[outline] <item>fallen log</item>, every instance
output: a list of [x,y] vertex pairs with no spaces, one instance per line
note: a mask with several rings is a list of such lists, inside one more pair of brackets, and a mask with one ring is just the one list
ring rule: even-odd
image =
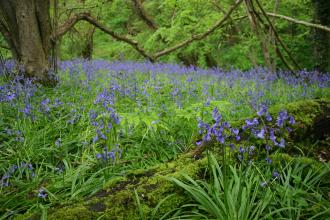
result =
[[[59,219],[63,220],[70,219],[139,219],[139,210],[142,210],[145,216],[149,216],[160,201],[170,195],[175,194],[164,201],[158,210],[159,217],[168,212],[185,204],[187,198],[183,191],[166,179],[169,177],[182,178],[181,174],[184,173],[195,179],[203,179],[208,165],[207,157],[198,160],[194,159],[192,152],[179,156],[176,160],[156,166],[146,170],[135,170],[123,177],[118,177],[111,180],[107,183],[101,191],[81,201],[71,205],[66,205],[55,207],[50,209],[48,215],[48,219]],[[316,99],[296,102],[285,105],[279,105],[270,109],[271,115],[276,115],[280,110],[285,109],[291,115],[295,116],[296,122],[292,137],[292,141],[298,141],[306,138],[323,139],[329,136],[330,122],[330,99]],[[40,219],[40,215],[33,213],[27,213],[17,218],[20,219]],[[136,194],[140,199],[140,207],[138,207],[136,200]],[[244,119],[243,121],[235,123],[244,123]]]

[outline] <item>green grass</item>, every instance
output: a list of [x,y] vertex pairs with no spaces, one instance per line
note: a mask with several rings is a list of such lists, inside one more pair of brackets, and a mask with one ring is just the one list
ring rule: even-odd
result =
[[[250,103],[260,104],[265,102],[269,105],[283,104],[298,100],[320,97],[330,98],[329,88],[320,88],[315,85],[293,87],[280,80],[264,84],[249,80],[226,81],[215,76],[152,74],[137,73],[134,75],[101,71],[92,80],[85,84],[86,76],[82,74],[71,78],[68,73],[59,73],[62,83],[53,89],[39,87],[33,97],[27,97],[25,92],[20,93],[19,98],[11,102],[0,102],[0,174],[4,175],[14,164],[20,168],[11,173],[10,186],[0,187],[0,213],[3,219],[32,210],[39,210],[45,213],[48,208],[77,201],[100,190],[107,181],[119,176],[123,176],[130,170],[144,168],[175,159],[177,155],[195,147],[195,141],[199,138],[197,124],[199,119],[210,122],[213,108],[217,107],[226,121],[233,121],[248,117],[255,112]],[[230,171],[233,178],[226,182],[227,187],[240,192],[226,191],[226,204],[214,196],[219,194],[224,180],[219,179],[221,170],[218,166],[213,172],[217,176],[212,186],[207,183],[195,181],[186,177],[191,186],[181,182],[175,182],[187,190],[195,200],[207,207],[202,208],[191,204],[183,207],[203,211],[187,215],[221,218],[258,219],[267,209],[268,216],[284,213],[295,218],[301,214],[294,209],[283,210],[278,213],[264,207],[272,202],[268,199],[275,196],[266,191],[264,200],[256,200],[261,196],[254,193],[261,190],[258,182],[262,178],[254,171],[247,171],[251,177],[242,180],[243,171],[233,166]],[[121,120],[120,124],[116,124],[101,103],[95,103],[96,97],[105,89],[112,94],[112,107]],[[90,111],[98,112],[97,121],[106,123],[111,122],[112,126],[107,133],[102,129],[107,138],[92,142],[98,130],[91,124]],[[277,198],[282,206],[295,207],[297,201],[288,199],[287,195],[292,194],[279,186],[275,188],[283,197]],[[111,150],[121,149],[115,153],[116,160],[100,161],[96,156],[103,152],[104,146]],[[40,102],[49,98],[50,112],[39,111]],[[27,101],[33,107],[31,111],[34,117],[26,117],[22,111]],[[48,195],[45,199],[37,197],[39,189],[44,189]],[[296,167],[294,176],[287,168],[288,178],[300,175]],[[305,190],[317,190],[313,182]],[[34,167],[32,171],[22,164],[30,164]],[[310,194],[301,193],[302,197],[309,198]],[[283,186],[292,180],[283,179]],[[56,98],[62,103],[56,107]],[[5,129],[9,129],[14,133],[9,135]],[[304,212],[309,208],[302,205]],[[187,84],[189,77],[194,79]],[[217,194],[209,195],[212,190]],[[313,180],[306,180],[307,185]],[[265,93],[261,96],[257,96],[261,92]],[[119,87],[114,90],[114,85]],[[261,210],[250,214],[255,210]]]

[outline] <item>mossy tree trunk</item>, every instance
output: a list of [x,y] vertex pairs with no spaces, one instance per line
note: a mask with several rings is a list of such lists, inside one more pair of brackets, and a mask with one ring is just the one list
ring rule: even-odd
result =
[[[114,178],[104,185],[104,189],[93,195],[83,201],[72,205],[61,207],[56,207],[49,210],[48,219],[96,219],[101,216],[104,219],[139,219],[139,209],[135,200],[135,190],[140,199],[141,207],[145,216],[148,216],[161,200],[172,194],[175,195],[168,198],[161,206],[158,211],[160,216],[182,205],[186,202],[187,198],[181,189],[167,180],[167,177],[173,177],[181,179],[183,173],[188,175],[194,179],[200,179],[204,178],[205,172],[208,167],[207,157],[197,160],[193,158],[194,153],[190,152],[179,156],[176,160],[150,168],[146,170],[136,170],[129,173],[124,177],[118,177]],[[322,100],[313,100],[301,101],[284,105],[276,106],[269,110],[274,117],[280,110],[285,109],[296,118],[294,133],[291,138],[293,142],[298,138],[306,137],[323,138],[329,134],[330,122],[330,99]],[[38,214],[30,213],[29,212],[17,219],[39,219]],[[290,151],[287,147],[283,152]],[[282,158],[288,157],[285,153]],[[306,158],[309,162],[314,160]]]

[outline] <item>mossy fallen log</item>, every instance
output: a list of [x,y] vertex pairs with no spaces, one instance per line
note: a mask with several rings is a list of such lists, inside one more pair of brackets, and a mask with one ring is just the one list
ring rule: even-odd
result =
[[[171,177],[182,178],[181,174],[184,173],[195,179],[199,179],[203,177],[208,166],[208,162],[206,157],[198,160],[194,159],[191,152],[179,156],[176,160],[150,168],[146,170],[137,170],[127,174],[125,177],[114,178],[107,183],[101,191],[75,204],[55,207],[50,209],[48,215],[48,219],[59,219],[63,220],[82,219],[140,219],[139,215],[139,211],[149,218],[151,213],[160,201],[169,195],[176,194],[167,199],[159,208],[158,212],[159,216],[155,216],[155,219],[172,210],[179,207],[186,202],[186,196],[183,191],[167,180],[166,177]],[[330,99],[320,99],[318,100],[311,100],[301,101],[271,108],[269,113],[276,115],[280,110],[285,109],[289,114],[294,116],[296,120],[293,135],[290,136],[293,142],[308,138],[313,139],[325,139],[329,135],[330,123]],[[16,219],[39,219],[40,215],[33,213],[26,213]],[[140,207],[138,207],[136,200],[136,193],[140,200]],[[233,122],[238,125],[244,123],[244,121],[239,122]]]

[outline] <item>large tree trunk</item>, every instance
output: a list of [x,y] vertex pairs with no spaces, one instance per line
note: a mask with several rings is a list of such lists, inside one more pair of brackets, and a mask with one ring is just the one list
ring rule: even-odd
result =
[[49,60],[50,50],[51,24],[49,10],[50,5],[49,0],[0,0],[0,11],[3,16],[0,19],[0,31],[4,36],[12,52],[14,58],[23,66],[27,77],[34,78],[40,83],[53,85],[55,82],[53,75],[49,73],[49,66],[50,68]]

